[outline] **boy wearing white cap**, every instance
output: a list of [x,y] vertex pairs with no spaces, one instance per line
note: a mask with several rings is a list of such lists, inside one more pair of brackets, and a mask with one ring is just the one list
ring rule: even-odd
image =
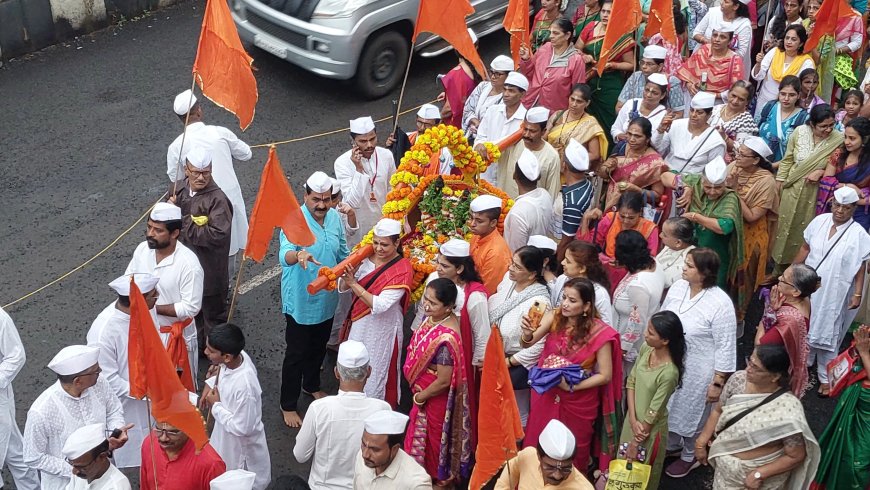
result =
[[62,449],[64,458],[72,468],[72,473],[76,478],[72,478],[67,490],[88,490],[92,489],[109,490],[131,490],[131,485],[126,476],[113,465],[110,459],[112,455],[104,424],[91,424],[78,429],[68,437]]
[[586,175],[590,167],[590,161],[587,149],[578,141],[571,139],[566,146],[561,166],[563,176],[565,184],[561,191],[561,197],[557,199],[554,205],[554,216],[552,230],[552,235],[560,239],[556,257],[560,262],[564,257],[565,251],[569,243],[574,240],[581,223],[583,216],[591,204],[595,192],[591,182]]
[[236,469],[227,472],[219,476],[210,482],[210,490],[252,490],[255,484],[256,474],[252,472],[240,469]]
[[[505,79],[502,95],[502,102],[489,107],[481,119],[475,141],[475,150],[484,155],[486,154],[483,143],[488,142],[496,143],[519,130],[525,119],[527,110],[521,103],[522,98],[528,88],[528,80],[520,72],[510,72]],[[510,183],[512,175],[511,163],[515,162],[524,146],[518,144],[504,150],[499,160],[492,162],[481,177],[503,189]]]
[[320,267],[334,267],[349,255],[343,224],[337,211],[332,208],[332,180],[323,172],[317,171],[310,176],[305,185],[304,201],[301,208],[308,227],[316,238],[312,245],[304,247],[289,242],[282,230],[280,234],[279,261],[282,267],[281,289],[282,299],[282,311],[286,320],[285,335],[286,346],[282,370],[281,393],[281,406],[285,423],[290,427],[299,427],[302,421],[296,409],[301,390],[316,398],[326,396],[320,385],[320,368],[326,352],[326,346],[332,331],[333,319],[339,299],[339,292],[323,290],[311,296],[305,287],[316,278]]
[[488,195],[481,195],[471,201],[470,206],[469,229],[474,236],[470,239],[470,250],[472,258],[487,290],[488,294],[494,294],[507,271],[512,259],[511,250],[497,228],[502,209],[502,200],[496,196]]
[[404,435],[409,417],[394,411],[378,411],[365,419],[361,442],[361,449],[356,458],[353,481],[353,490],[429,490],[433,488],[430,476],[426,473],[425,469],[403,450]]
[[[162,202],[156,204],[150,213],[146,228],[146,240],[138,245],[124,275],[146,272],[158,278],[157,288],[156,321],[164,345],[183,343],[186,348],[190,370],[181,377],[189,391],[196,391],[196,382],[199,353],[196,325],[192,322],[201,309],[204,283],[204,273],[196,254],[178,240],[182,226],[181,209],[173,204]],[[176,354],[183,355],[182,349],[175,349]],[[172,359],[181,367],[181,359]]]
[[511,251],[514,252],[521,247],[526,246],[531,235],[546,235],[553,218],[553,199],[545,189],[538,187],[538,182],[540,178],[540,165],[533,153],[527,149],[523,150],[515,166],[513,177],[519,191],[519,196],[505,218],[504,227],[505,232],[504,237]]
[[462,127],[470,141],[474,141],[480,121],[488,108],[501,102],[505,79],[508,73],[514,70],[514,62],[509,56],[497,55],[490,64],[490,78],[478,84],[468,97],[464,105]]
[[573,464],[573,459],[576,452],[576,441],[574,436],[562,422],[554,419],[549,422],[540,435],[537,447],[527,447],[519,452],[516,457],[508,461],[495,485],[495,490],[506,490],[513,489],[528,490],[544,488],[550,488],[570,490],[593,490],[593,486]]
[[812,312],[808,336],[810,355],[807,362],[810,367],[815,360],[820,384],[819,394],[826,397],[830,389],[827,366],[838,354],[840,345],[860,306],[864,289],[866,262],[870,256],[870,237],[860,224],[854,221],[852,217],[858,205],[859,195],[852,187],[845,186],[835,190],[832,212],[819,215],[808,224],[803,234],[804,242],[793,263],[803,263],[816,269],[821,281],[821,287],[810,297]]
[[65,461],[62,449],[69,436],[78,428],[93,424],[99,424],[108,432],[120,428],[122,434],[117,438],[109,437],[110,447],[114,450],[125,445],[128,438],[126,432],[131,426],[125,424],[122,406],[106,379],[100,377],[99,348],[80,345],[73,345],[64,348],[48,363],[48,367],[57,375],[58,381],[39,395],[29,409],[24,434],[24,463],[39,471],[42,490],[65,490],[70,483],[73,468]]
[[692,99],[688,118],[676,119],[675,113],[670,113],[664,117],[657,130],[653,132],[652,144],[668,163],[672,171],[682,174],[700,174],[707,163],[717,157],[724,157],[726,149],[725,142],[717,130],[708,124],[716,98],[713,94],[706,92],[698,92]]
[[[414,145],[418,136],[428,130],[442,123],[441,114],[441,110],[436,106],[432,104],[423,104],[418,111],[416,115],[416,131],[407,134],[408,141],[410,145]],[[443,147],[439,159],[440,165],[439,174],[450,174],[453,167],[453,158],[449,148]],[[391,134],[387,139],[385,147],[392,149],[395,142],[395,137]]]
[[352,238],[348,243],[349,248],[355,246],[361,239],[382,216],[382,208],[386,201],[386,196],[390,189],[390,179],[395,170],[396,166],[392,153],[385,148],[378,146],[378,138],[372,117],[361,117],[350,121],[350,133],[352,141],[352,148],[341,155],[335,160],[334,171],[337,179],[340,183],[344,201],[355,211],[359,226],[364,232]]
[[[530,151],[537,159],[540,167],[540,177],[537,185],[546,190],[551,196],[551,201],[557,197],[561,187],[560,174],[560,156],[553,146],[543,138],[551,112],[543,107],[533,107],[527,111],[523,134],[523,142],[526,150]],[[501,188],[511,197],[520,195],[515,182],[510,181],[507,188]]]
[[338,395],[315,400],[309,407],[301,429],[297,435],[293,453],[298,462],[303,463],[314,457],[309,475],[308,482],[312,489],[350,488],[353,481],[353,469],[358,449],[352,442],[362,437],[365,419],[377,411],[390,411],[390,405],[382,400],[366,397],[364,390],[365,384],[371,372],[368,351],[361,342],[347,340],[339,346],[334,374],[339,381]]
[[[616,107],[617,112],[630,100],[643,98],[647,78],[654,73],[662,73],[667,55],[667,49],[657,45],[647,45],[643,50],[640,65],[640,70],[633,73],[626,82],[619,95]],[[666,76],[665,80],[668,92],[668,108],[679,113],[683,113],[685,109],[685,104],[680,80],[674,76]]]
[[[224,127],[207,125],[203,122],[203,109],[195,96],[192,97],[189,89],[175,97],[174,111],[184,125],[188,111],[190,115],[187,120],[186,135],[179,135],[167,149],[167,171],[170,181],[170,196],[173,191],[173,183],[185,179],[184,166],[188,152],[195,147],[205,147],[210,151],[213,161],[212,176],[216,184],[226,194],[233,206],[233,213],[230,248],[227,255],[233,256],[229,266],[234,267],[236,255],[239,250],[244,250],[246,244],[248,228],[246,209],[239,182],[234,169],[233,160],[250,161],[252,154],[249,145],[242,141],[230,130]],[[182,138],[185,142],[182,149]],[[229,275],[234,276],[232,270]]]

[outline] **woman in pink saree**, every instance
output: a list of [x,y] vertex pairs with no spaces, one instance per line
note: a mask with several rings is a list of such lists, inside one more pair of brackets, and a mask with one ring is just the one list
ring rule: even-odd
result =
[[[547,312],[536,329],[525,317],[523,339],[524,345],[533,345],[546,336],[539,364],[530,374],[530,383],[533,388],[530,413],[524,443],[525,447],[535,447],[544,428],[552,418],[564,423],[575,436],[577,448],[573,463],[575,467],[585,473],[593,456],[598,460],[599,469],[606,470],[611,459],[615,456],[621,427],[622,371],[622,353],[617,332],[599,319],[595,304],[594,285],[586,278],[574,278],[565,285],[562,301],[555,311]],[[555,373],[567,373],[560,378],[551,376]]]
[[472,454],[470,432],[469,395],[458,320],[453,312],[458,290],[450,279],[438,278],[428,283],[423,296],[423,310],[427,316],[411,338],[403,371],[413,394],[413,403],[403,449],[426,469],[436,486],[449,486],[470,475]]

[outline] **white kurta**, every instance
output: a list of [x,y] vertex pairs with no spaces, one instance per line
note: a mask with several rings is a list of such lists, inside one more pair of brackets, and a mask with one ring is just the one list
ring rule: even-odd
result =
[[[487,142],[496,143],[517,131],[525,120],[527,110],[521,103],[510,118],[506,117],[506,104],[500,103],[489,107],[481,119],[478,128],[475,145]],[[510,151],[505,151],[497,162],[493,162],[480,177],[494,184],[498,182],[499,172],[512,172],[513,168],[507,168],[508,164],[513,165],[515,161],[509,161]]]
[[[614,317],[612,308],[610,295],[607,289],[596,282],[593,282],[595,297],[595,305],[601,319],[605,323],[610,326],[613,326]],[[562,299],[563,291],[565,285],[570,278],[563,273],[557,278],[555,283],[551,290],[551,304],[555,306],[561,303]]]
[[828,351],[837,351],[849,326],[859,309],[848,310],[848,303],[854,287],[854,278],[861,265],[870,255],[870,237],[860,224],[852,220],[839,226],[833,236],[828,239],[833,223],[832,215],[827,213],[815,217],[807,226],[804,232],[804,239],[811,249],[805,261],[806,265],[815,268],[821,280],[821,288],[811,295],[811,312],[808,344],[812,347]]
[[[169,147],[167,153],[167,174],[171,182],[184,179],[183,163],[189,150],[194,147],[203,146],[211,150],[212,160],[212,176],[215,182],[226,195],[233,205],[233,217],[229,255],[234,255],[241,249],[245,248],[248,229],[246,209],[239,182],[234,169],[233,160],[248,161],[252,155],[250,147],[227,128],[207,125],[201,122],[188,125],[183,148],[181,147],[182,135],[178,136]],[[178,165],[180,152],[182,159],[182,166]]]
[[[550,308],[550,298],[545,294],[531,296],[506,313],[499,321],[498,327],[503,338],[505,354],[513,357],[520,364],[529,369],[536,366],[544,347],[546,336],[535,344],[527,348],[523,347],[521,343],[522,329],[521,325],[522,317],[527,314],[536,301],[546,308]],[[513,282],[510,287],[501,288],[489,298],[488,303],[490,313],[512,296],[520,293],[515,292]]]
[[[756,109],[754,115],[757,120],[760,117],[765,105],[770,101],[777,100],[779,91],[779,82],[773,79],[770,70],[773,58],[778,49],[772,49],[766,53],[762,60],[757,74],[747,71],[747,76],[752,76],[752,78],[761,83],[758,93]],[[815,64],[811,58],[805,60],[796,73],[800,73],[804,70],[810,68],[815,68]],[[785,62],[783,68],[783,72],[790,66],[791,62]]]
[[[400,383],[401,375],[399,363],[391,365],[393,349],[403,347],[403,313],[401,300],[407,291],[399,289],[386,289],[378,295],[373,295],[371,313],[353,322],[348,339],[362,342],[368,350],[372,372],[365,386],[365,392],[368,397],[384,400],[388,375],[391,369],[395,372],[397,393],[401,398],[401,392],[398,388]],[[355,276],[358,281],[376,269],[375,264],[366,258],[357,269]]]
[[[615,139],[618,135],[626,133],[631,120],[630,113],[634,110],[635,100],[639,111],[643,101],[640,97],[635,99],[629,99],[620,109],[616,119],[610,129],[611,136]],[[651,123],[653,133],[655,133],[667,112],[666,108],[662,105],[659,105],[646,116],[640,115],[644,117]]]
[[237,369],[230,369],[225,365],[221,366],[217,382],[220,399],[212,408],[215,424],[210,443],[226,464],[227,470],[244,469],[255,473],[256,477],[253,490],[264,490],[271,482],[271,463],[262,418],[262,392],[257,375],[257,371],[249,355],[242,351],[243,362]]
[[67,486],[67,490],[131,490],[131,485],[127,477],[116,467],[110,464],[109,468],[103,476],[89,483],[84,478],[72,478],[69,485]]
[[674,250],[666,246],[662,250],[656,257],[657,267],[664,275],[664,287],[669,288],[677,281],[682,279],[682,275],[686,258],[688,254],[696,246],[692,245],[681,250]]
[[528,244],[529,237],[533,235],[547,235],[553,218],[553,199],[546,189],[538,188],[519,196],[505,218],[504,227],[504,238],[512,252]]
[[672,396],[668,406],[669,416],[669,431],[684,437],[692,437],[696,431],[706,406],[706,393],[715,371],[730,373],[736,371],[736,317],[733,304],[727,293],[717,287],[703,290],[690,299],[690,286],[686,280],[681,279],[672,285],[662,305],[661,311],[667,310],[676,313],[682,322],[687,347],[685,361],[685,372],[682,385]]
[[151,420],[148,414],[148,409],[146,401],[130,397],[128,342],[129,334],[130,315],[115,308],[113,313],[107,320],[94,346],[99,347],[100,351],[99,363],[102,370],[101,376],[108,382],[123,407],[125,422],[134,424],[134,427],[128,430],[128,443],[113,452],[115,463],[120,468],[136,467],[141,466],[141,445],[149,433]]
[[68,437],[77,429],[86,425],[99,423],[106,425],[107,432],[124,426],[125,422],[122,405],[106,380],[101,375],[94,386],[84,391],[80,397],[74,398],[62,389],[59,380],[47,389],[34,401],[28,412],[24,435],[24,451],[25,463],[40,472],[42,490],[65,490],[72,476],[71,466],[63,459],[62,448]]
[[[383,216],[382,209],[386,201],[386,196],[390,189],[390,178],[395,172],[395,162],[392,154],[388,149],[377,147],[371,159],[362,159],[363,173],[358,172],[355,165],[351,159],[352,150],[348,150],[337,158],[334,163],[335,178],[340,182],[343,201],[355,210],[358,226],[360,233],[353,237],[348,236],[348,247],[352,248],[366,235]],[[371,200],[373,193],[375,201]]]
[[709,128],[696,137],[692,136],[688,129],[689,118],[674,120],[667,132],[661,133],[657,130],[653,132],[652,144],[657,151],[668,162],[670,169],[686,174],[698,174],[702,172],[707,163],[718,156],[724,157],[726,149],[726,144],[718,132],[713,128]]
[[613,298],[614,328],[619,332],[625,361],[634,362],[639,354],[639,350],[644,341],[644,334],[650,317],[659,309],[665,281],[664,274],[656,268],[654,271],[643,271],[626,276],[615,289]]
[[[156,260],[156,251],[149,248],[147,242],[143,242],[138,245],[124,274],[147,272],[160,278],[156,287],[159,294],[156,305],[174,305],[177,317],[156,314],[156,327],[169,327],[175,322],[194,318],[201,308],[202,302],[204,272],[195,253],[178,241],[174,252],[158,264]],[[196,325],[193,320],[183,331],[188,351],[191,369],[196,384],[198,370],[198,345]],[[160,333],[165,347],[169,340],[169,333]]]

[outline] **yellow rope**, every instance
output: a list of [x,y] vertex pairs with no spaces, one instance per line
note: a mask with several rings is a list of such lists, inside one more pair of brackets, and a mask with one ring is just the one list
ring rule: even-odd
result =
[[[149,214],[154,205],[153,203],[137,220],[101,250],[93,256],[78,266],[48,283],[3,306],[4,310],[16,304],[27,299],[67,278],[88,265],[109,250],[145,219]],[[338,129],[331,131],[277,142],[254,145],[250,148],[257,148],[281,145],[285,144],[298,142],[337,134],[349,131],[349,129]],[[419,110],[422,105],[400,112],[399,116],[404,115]],[[374,121],[377,122],[383,122],[392,118],[392,116],[387,116]],[[167,194],[165,192],[155,203],[162,201]],[[436,102],[434,100],[427,103]]]

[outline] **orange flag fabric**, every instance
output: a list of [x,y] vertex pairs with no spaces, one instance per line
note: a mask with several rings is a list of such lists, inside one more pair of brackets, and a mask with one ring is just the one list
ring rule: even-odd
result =
[[498,327],[493,326],[486,348],[480,387],[478,429],[478,444],[476,452],[476,464],[472,473],[469,488],[473,490],[479,490],[489,481],[508,460],[516,456],[518,452],[517,441],[524,437],[521,421],[508,370],[504,360],[503,340]]
[[193,67],[193,73],[204,95],[217,104],[237,116],[242,131],[248,128],[254,118],[255,108],[258,98],[257,83],[252,71],[253,60],[246,52],[241,42],[226,0],[208,0],[206,7],[195,61]]
[[503,27],[510,33],[511,51],[512,57],[515,63],[515,68],[519,67],[520,61],[519,48],[524,45],[530,48],[529,19],[529,2],[526,0],[510,0],[503,22]]
[[846,0],[824,0],[816,16],[816,21],[814,25],[812,33],[805,44],[803,52],[807,53],[815,49],[823,37],[827,35],[834,35],[835,33],[838,20],[842,17],[847,17],[853,14],[853,11],[849,4]]
[[156,420],[167,422],[181,430],[193,440],[197,450],[201,450],[208,441],[203,418],[197,409],[190,403],[189,392],[183,385],[169,356],[162,343],[144,298],[131,276],[130,307],[130,320],[128,346],[129,364],[130,396],[139,399],[147,396],[151,403],[151,411]]
[[481,59],[467,30],[465,17],[475,12],[468,0],[420,0],[417,21],[412,41],[416,41],[418,35],[423,32],[428,32],[438,35],[449,43],[466,59],[472,64],[480,75],[486,80],[487,72]]
[[260,188],[250,218],[245,256],[259,262],[263,260],[273,237],[274,227],[280,227],[289,241],[299,246],[311,246],[315,240],[298,202],[286,178],[277,156],[276,150],[273,145],[269,151],[269,157],[262,173]]
[[640,25],[642,18],[642,12],[638,0],[613,0],[612,9],[606,29],[599,58],[596,64],[596,69],[599,76],[603,74],[605,64],[614,60],[615,56],[632,43],[634,39],[634,32]]
[[649,39],[654,35],[660,33],[663,39],[672,45],[677,47],[677,36],[675,28],[675,23],[673,11],[673,4],[672,0],[651,0],[650,9],[647,25],[644,32],[644,38]]

